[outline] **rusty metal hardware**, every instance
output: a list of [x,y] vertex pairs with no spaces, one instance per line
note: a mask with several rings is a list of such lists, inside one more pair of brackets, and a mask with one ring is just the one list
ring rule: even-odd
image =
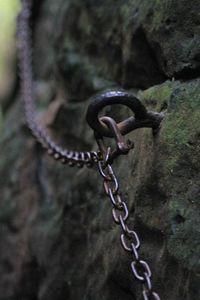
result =
[[[87,116],[87,121],[94,131],[99,148],[99,153],[92,151],[86,151],[80,152],[64,149],[56,144],[48,135],[37,123],[35,119],[35,102],[33,90],[32,59],[32,52],[29,23],[31,12],[32,0],[21,0],[22,4],[22,10],[19,18],[18,27],[18,35],[19,61],[21,85],[25,115],[27,124],[36,139],[55,159],[72,166],[76,165],[80,167],[85,165],[89,167],[96,163],[103,180],[103,184],[105,192],[112,204],[112,214],[114,222],[121,227],[120,241],[124,250],[132,255],[131,269],[134,278],[143,284],[143,290],[142,292],[143,300],[160,300],[159,295],[153,291],[150,268],[146,261],[140,258],[139,252],[140,244],[140,240],[137,233],[128,226],[129,211],[127,205],[123,199],[119,190],[119,184],[111,165],[116,157],[127,154],[133,147],[133,143],[128,140],[126,142],[123,136],[133,130],[144,127],[151,127],[155,132],[159,128],[163,115],[155,112],[147,111],[140,101],[131,93],[123,91],[108,91],[93,97],[93,101],[88,109]],[[135,117],[131,117],[118,124],[111,118],[105,116],[100,118],[98,116],[101,109],[109,104],[122,104],[128,106],[133,112]],[[117,146],[115,150],[105,146],[104,137],[114,137]]]
[[[86,115],[86,119],[89,125],[94,131],[95,137],[100,150],[104,158],[107,151],[104,142],[104,137],[114,137],[116,141],[117,147],[113,152],[110,148],[109,157],[109,161],[105,160],[110,164],[113,164],[114,159],[120,155],[128,154],[129,150],[132,149],[134,144],[129,140],[125,141],[123,136],[136,129],[146,127],[152,128],[154,132],[157,132],[160,126],[160,124],[163,118],[163,114],[146,110],[145,106],[133,94],[129,92],[116,90],[112,90],[101,93],[91,98],[91,102],[88,108]],[[99,112],[106,106],[111,105],[115,105],[118,104],[124,105],[130,108],[136,117],[130,117],[120,123],[116,123],[112,118],[104,116],[105,117],[99,117]]]
[[125,141],[125,140],[120,131],[115,120],[109,117],[100,117],[100,122],[107,125],[113,135],[116,142],[116,149],[112,151],[110,147],[109,150],[109,162],[106,157],[108,152],[106,146],[105,147],[104,137],[99,134],[95,132],[95,137],[101,153],[107,163],[112,164],[115,158],[116,158],[120,155],[126,155],[132,148],[133,150],[134,144],[129,139]]
[[153,129],[155,132],[159,127],[161,122],[164,116],[162,113],[147,111],[146,109],[139,99],[138,99],[130,92],[125,91],[121,90],[113,90],[98,94],[91,99],[91,103],[88,108],[86,116],[86,119],[91,128],[96,132],[102,136],[107,137],[115,137],[113,131],[98,117],[99,113],[105,106],[119,104],[124,105],[130,108],[134,114],[135,117],[132,116],[121,122],[117,124],[117,126],[121,134],[124,135],[138,128],[148,127]]

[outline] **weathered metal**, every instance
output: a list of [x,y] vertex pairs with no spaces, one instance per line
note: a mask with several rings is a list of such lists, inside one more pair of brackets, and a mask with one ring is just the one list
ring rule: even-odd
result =
[[99,113],[105,106],[112,105],[120,104],[129,107],[132,111],[134,115],[121,122],[116,125],[123,136],[124,135],[136,129],[146,127],[151,128],[155,130],[158,129],[163,118],[163,114],[146,110],[146,109],[139,99],[138,99],[130,92],[125,91],[121,90],[110,90],[96,95],[91,98],[91,103],[88,108],[86,116],[86,120],[93,130],[106,137],[113,137],[114,135],[112,131],[106,126],[105,122],[103,123],[99,117]]
[[[22,11],[20,16],[18,25],[19,43],[19,55],[21,82],[22,93],[26,120],[29,128],[37,140],[54,158],[72,166],[77,164],[80,168],[84,165],[91,166],[96,163],[103,179],[104,190],[110,200],[112,205],[112,214],[114,222],[121,227],[121,233],[120,238],[123,249],[132,254],[133,258],[131,264],[132,273],[137,280],[143,284],[143,289],[142,294],[144,300],[160,300],[159,295],[153,291],[151,278],[152,274],[149,266],[145,260],[141,259],[138,251],[140,246],[140,240],[135,230],[129,228],[127,223],[129,215],[128,207],[122,198],[119,188],[119,184],[111,165],[116,158],[122,154],[127,154],[133,147],[133,143],[129,141],[125,141],[123,136],[133,130],[144,127],[149,127],[156,131],[159,127],[164,115],[155,112],[147,111],[143,104],[131,93],[117,90],[104,92],[96,96],[92,97],[87,113],[86,119],[93,130],[99,147],[99,153],[91,151],[85,152],[71,151],[58,146],[49,136],[37,123],[35,119],[35,106],[33,88],[32,61],[32,54],[29,23],[31,12],[32,0],[22,0]],[[122,104],[129,107],[135,115],[117,124],[112,118],[106,116],[99,118],[99,113],[106,105]],[[104,144],[104,137],[114,137],[117,145],[114,150]]]

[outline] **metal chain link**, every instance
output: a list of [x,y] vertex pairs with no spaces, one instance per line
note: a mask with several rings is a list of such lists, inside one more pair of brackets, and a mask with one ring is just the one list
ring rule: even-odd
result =
[[33,88],[32,56],[31,37],[31,33],[29,24],[31,15],[32,0],[21,0],[22,5],[22,9],[18,21],[18,32],[19,64],[21,84],[22,95],[24,106],[25,115],[27,124],[30,129],[32,133],[44,148],[47,149],[49,155],[53,156],[55,160],[60,160],[63,164],[67,163],[71,166],[77,165],[78,167],[82,167],[85,165],[90,168],[97,159],[97,155],[96,152],[90,151],[71,151],[67,149],[64,149],[56,144],[49,136],[45,131],[45,130],[38,125],[35,120],[35,102]]
[[[155,292],[153,290],[151,278],[152,276],[151,270],[148,264],[145,260],[141,259],[139,253],[140,244],[140,240],[136,231],[128,227],[127,222],[129,216],[129,212],[127,204],[123,200],[119,190],[119,184],[115,174],[112,167],[104,160],[98,161],[98,168],[100,173],[103,178],[103,184],[105,192],[109,199],[112,205],[112,213],[113,219],[116,224],[120,226],[121,230],[120,240],[122,246],[124,250],[132,254],[133,258],[131,264],[131,268],[134,278],[143,284],[143,289],[142,294],[144,300],[160,300],[159,295]],[[109,160],[108,155],[106,160],[110,161]]]

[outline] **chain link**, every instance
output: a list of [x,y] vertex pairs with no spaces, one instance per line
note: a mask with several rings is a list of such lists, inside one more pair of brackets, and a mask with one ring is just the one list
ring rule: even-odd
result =
[[115,174],[112,167],[104,160],[98,161],[98,168],[100,173],[103,178],[103,184],[105,192],[109,199],[112,205],[112,214],[114,222],[120,226],[122,232],[120,236],[121,244],[124,250],[132,254],[133,259],[131,263],[131,268],[134,278],[143,284],[143,289],[142,294],[144,300],[160,300],[159,295],[153,291],[151,278],[152,276],[151,270],[148,264],[145,260],[140,259],[138,251],[140,247],[140,240],[137,233],[133,230],[128,227],[127,222],[129,216],[129,212],[127,204],[123,201],[119,191],[119,184]]

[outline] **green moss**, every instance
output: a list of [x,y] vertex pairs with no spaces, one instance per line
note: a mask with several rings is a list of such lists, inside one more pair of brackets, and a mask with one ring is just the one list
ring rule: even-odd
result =
[[154,110],[159,111],[161,111],[163,107],[164,107],[168,106],[175,84],[175,82],[171,81],[166,81],[164,84],[152,87],[144,91],[138,93],[138,97],[143,101],[145,105],[153,106]]
[[179,234],[174,237],[171,238],[168,244],[168,250],[176,256],[179,260],[182,265],[183,266],[196,271],[197,272],[199,272],[200,268],[200,262],[199,255],[196,254],[199,253],[200,249],[200,240],[194,232],[192,230],[191,232],[187,230],[187,235],[185,234],[186,232],[183,228],[179,228]]
[[194,151],[193,142],[198,147],[197,142],[200,131],[200,85],[198,80],[191,83],[182,84],[179,82],[172,82],[168,81],[161,85],[153,87],[143,92],[139,92],[139,97],[146,105],[153,106],[154,109],[158,111],[167,108],[164,120],[162,123],[162,133],[161,137],[166,149],[168,153],[168,158],[165,162],[167,169],[171,170],[176,164],[183,152],[185,153]]
[[200,225],[199,219],[199,215],[197,210],[195,211],[188,203],[185,196],[179,197],[177,192],[176,197],[172,197],[169,203],[170,220],[171,226],[171,231],[167,242],[167,246],[170,253],[180,261],[182,265],[183,265],[189,269],[192,269],[199,272],[200,270],[200,261],[199,257],[200,245],[200,238],[198,229]]
[[[188,85],[187,90],[183,86],[174,91],[173,96],[169,104],[169,109],[162,127],[163,137],[164,142],[168,149],[170,157],[174,162],[174,157],[181,158],[182,154],[187,155],[191,157],[194,162],[196,156],[195,151],[199,146],[198,139],[200,132],[200,96],[199,82],[197,82],[192,85]],[[195,149],[194,144],[196,147]]]
[[166,222],[168,235],[167,242],[168,249],[171,255],[187,268],[195,271],[200,270],[200,262],[199,258],[200,244],[199,227],[200,229],[199,210],[199,194],[198,190],[200,179],[199,168],[200,170],[200,80],[194,80],[194,81],[183,83],[176,81],[172,82],[168,81],[161,85],[153,87],[143,92],[140,92],[139,95],[143,102],[151,108],[159,110],[163,108],[165,112],[165,115],[157,141],[159,164],[160,171],[162,175],[159,179],[161,186],[165,186],[165,191],[167,202],[167,212],[164,213],[168,219]]

